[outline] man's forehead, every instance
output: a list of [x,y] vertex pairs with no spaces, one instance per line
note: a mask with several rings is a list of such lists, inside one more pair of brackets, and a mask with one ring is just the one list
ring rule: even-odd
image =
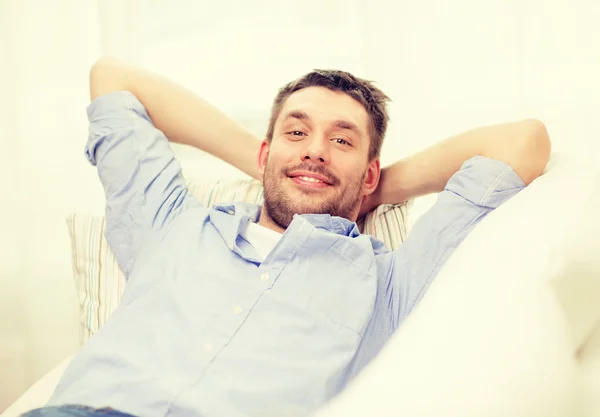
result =
[[367,134],[368,119],[368,115],[363,105],[345,93],[330,90],[324,87],[308,87],[295,92],[286,99],[281,109],[279,116],[280,121],[289,118],[301,119],[297,116],[307,116],[310,120],[327,122],[340,121],[347,121],[354,124],[365,134]]

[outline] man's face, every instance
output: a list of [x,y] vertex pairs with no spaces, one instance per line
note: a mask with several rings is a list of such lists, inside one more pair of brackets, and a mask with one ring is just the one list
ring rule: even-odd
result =
[[329,214],[355,221],[359,211],[363,196],[371,193],[376,187],[379,175],[379,161],[368,161],[370,139],[368,135],[368,114],[362,105],[348,95],[321,87],[310,87],[298,91],[287,98],[276,121],[271,145],[263,142],[259,159],[260,166],[264,171],[264,210],[269,218],[282,229],[289,227],[295,213]]

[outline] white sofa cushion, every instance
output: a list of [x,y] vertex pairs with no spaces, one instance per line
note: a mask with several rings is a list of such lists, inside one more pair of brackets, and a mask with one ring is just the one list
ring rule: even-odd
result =
[[579,394],[577,398],[578,409],[571,415],[579,417],[600,417],[600,324],[599,322],[593,333],[579,353],[579,361],[578,384]]
[[1,417],[17,417],[26,412],[36,408],[43,407],[49,400],[60,380],[66,368],[74,356],[69,356],[51,370],[36,382],[16,401],[6,410],[0,416]]

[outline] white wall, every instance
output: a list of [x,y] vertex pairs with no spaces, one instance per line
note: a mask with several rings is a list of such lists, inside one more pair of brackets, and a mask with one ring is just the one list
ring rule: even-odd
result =
[[0,4],[3,55],[0,59],[0,78],[3,84],[0,112],[2,116],[0,161],[2,181],[2,203],[0,207],[1,236],[0,289],[0,352],[6,346],[0,358],[0,401],[8,399],[77,347],[77,308],[68,249],[69,243],[65,225],[65,213],[74,210],[94,210],[102,207],[102,194],[95,173],[88,168],[83,157],[83,146],[87,131],[85,108],[90,96],[86,87],[90,65],[99,54],[94,3],[74,0],[53,2],[4,0]]
[[[77,348],[77,307],[72,280],[69,246],[64,218],[71,210],[101,214],[103,207],[102,193],[95,173],[82,156],[87,132],[85,108],[88,103],[88,69],[102,52],[120,56],[171,77],[199,93],[259,134],[265,131],[271,98],[280,85],[315,67],[337,67],[377,81],[392,98],[392,122],[382,156],[384,165],[455,133],[479,125],[526,117],[540,117],[548,126],[555,150],[600,155],[600,125],[595,121],[600,97],[597,75],[600,71],[600,5],[593,0],[521,0],[432,0],[417,2],[385,0],[305,1],[294,7],[272,0],[221,5],[217,2],[100,1],[100,11],[94,1],[68,0],[0,0],[0,88],[0,182],[2,193],[0,214],[0,376],[9,362],[14,375],[12,388],[0,381],[0,391],[7,398],[41,375]],[[240,176],[239,172],[195,150],[176,147],[187,176]],[[433,202],[427,197],[415,207],[418,214]],[[3,351],[13,351],[13,357],[3,361]]]
[[[0,295],[0,374],[10,374],[18,388],[14,390],[4,388],[0,382],[0,407],[16,395],[29,379],[28,371],[25,361],[26,346],[24,340],[25,331],[23,326],[25,319],[19,306],[22,299],[22,284],[17,277],[22,277],[23,264],[20,256],[25,249],[20,237],[23,221],[19,214],[20,203],[17,199],[19,192],[19,176],[15,175],[19,168],[19,160],[21,153],[17,142],[9,140],[15,137],[16,131],[13,121],[16,114],[14,106],[10,105],[16,94],[15,85],[10,81],[15,77],[12,68],[4,68],[0,63],[0,90],[6,99],[0,101],[0,246]],[[13,51],[6,42],[10,27],[0,13],[0,55],[5,60],[13,59]],[[14,361],[15,355],[22,360]]]
[[[475,126],[536,116],[545,122],[552,138],[554,151],[577,153],[593,158],[600,157],[600,125],[595,122],[600,100],[600,29],[600,3],[595,0],[506,0],[502,1],[486,0],[430,0],[418,2],[377,0],[373,4],[366,18],[372,22],[369,30],[371,59],[367,72],[371,78],[379,80],[395,101],[392,107],[392,124],[382,160],[414,152],[443,138]],[[418,200],[413,212],[415,218],[434,203],[435,195]],[[376,47],[377,39],[384,40]]]

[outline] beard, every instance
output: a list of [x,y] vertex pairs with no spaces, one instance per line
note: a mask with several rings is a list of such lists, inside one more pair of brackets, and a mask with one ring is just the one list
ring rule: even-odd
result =
[[[356,176],[347,179],[345,186],[341,187],[341,181],[334,176],[322,166],[304,163],[294,167],[284,168],[278,171],[268,160],[263,177],[264,195],[264,206],[266,215],[279,227],[286,229],[292,221],[294,214],[327,214],[342,217],[352,221],[356,220],[351,218],[362,200],[361,191],[366,171]],[[287,174],[295,170],[299,170],[317,173],[328,178],[331,184],[326,190],[318,190],[302,189],[294,184]]]

